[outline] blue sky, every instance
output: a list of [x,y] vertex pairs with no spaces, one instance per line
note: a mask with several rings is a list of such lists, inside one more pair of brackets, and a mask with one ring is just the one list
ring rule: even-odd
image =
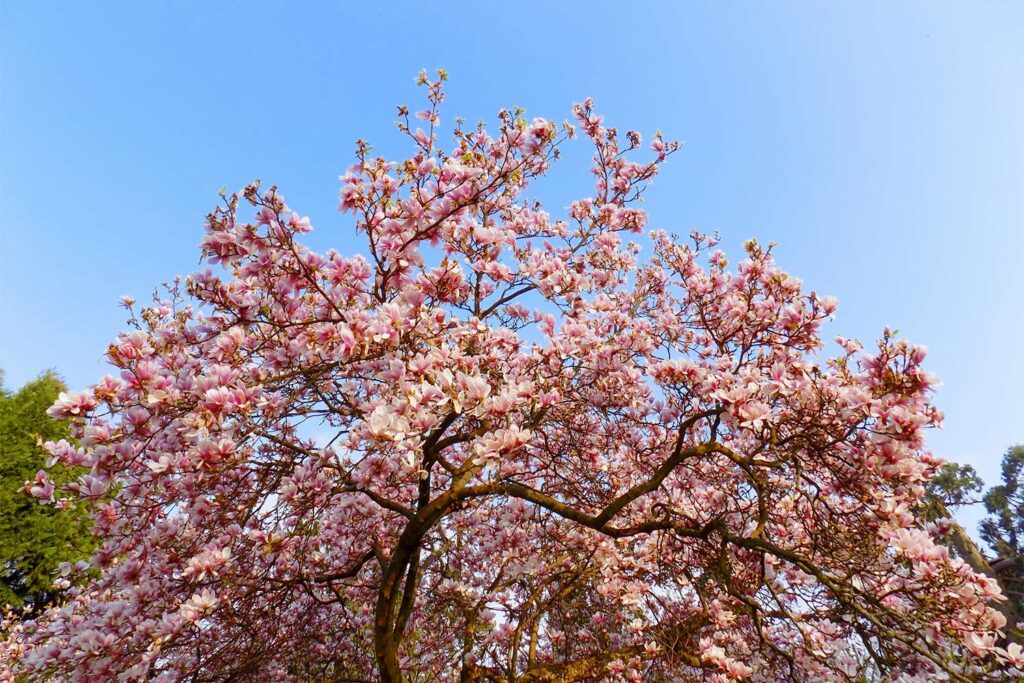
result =
[[[972,463],[992,482],[1005,448],[1024,439],[1024,104],[1024,2],[959,2],[551,2],[230,2],[58,3],[6,0],[0,9],[0,356],[8,386],[17,386],[51,366],[76,387],[92,383],[105,373],[102,352],[125,321],[116,301],[124,293],[143,300],[156,283],[196,269],[203,219],[221,186],[236,190],[254,177],[278,184],[291,206],[314,219],[313,246],[359,250],[350,222],[336,211],[337,176],[352,162],[353,139],[363,136],[385,154],[403,151],[392,125],[396,103],[419,103],[412,77],[422,68],[444,67],[452,74],[446,111],[474,121],[515,103],[548,118],[566,118],[573,102],[592,96],[610,124],[686,141],[647,196],[653,226],[682,232],[718,229],[730,254],[749,236],[778,243],[778,259],[810,289],[838,296],[842,307],[829,332],[873,340],[887,324],[930,348],[930,367],[945,382],[936,399],[948,418],[930,442],[942,456]],[[536,191],[555,209],[587,191],[582,142]]]

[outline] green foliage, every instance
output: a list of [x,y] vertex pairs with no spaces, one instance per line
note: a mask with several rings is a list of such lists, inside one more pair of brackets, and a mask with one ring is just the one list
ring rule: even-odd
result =
[[983,500],[988,514],[980,526],[981,537],[999,556],[992,566],[999,575],[1006,591],[1024,610],[1024,445],[1017,445],[1007,450],[1002,461],[1001,483],[989,489]]
[[[67,421],[56,421],[46,416],[46,410],[66,387],[57,375],[48,371],[16,392],[0,389],[0,604],[9,603],[17,607],[38,607],[53,601],[58,594],[53,585],[54,572],[63,561],[73,562],[88,557],[94,545],[86,512],[82,508],[61,510],[28,497],[23,489],[24,482],[33,479],[37,471],[43,468],[46,455],[39,445],[43,441],[69,438]],[[51,477],[59,484],[76,477],[78,473],[57,467],[51,470]]]
[[1024,445],[1018,445],[1011,448],[1005,453],[1002,463],[1002,483],[989,489],[984,498],[984,503],[989,516],[980,525],[982,538],[1001,556],[1006,558],[1024,555]]
[[949,508],[978,503],[977,495],[982,490],[983,484],[975,469],[969,465],[962,465],[955,463],[945,463],[929,484],[929,495]]
[[981,538],[996,556],[987,561],[990,572],[999,580],[1004,592],[1015,605],[1016,613],[1024,615],[1024,444],[1010,447],[1003,457],[1000,484],[990,487],[982,497],[983,483],[972,466],[953,463],[945,464],[929,484],[924,506],[925,515],[931,518],[948,516],[948,508],[984,502],[987,514],[979,526]]

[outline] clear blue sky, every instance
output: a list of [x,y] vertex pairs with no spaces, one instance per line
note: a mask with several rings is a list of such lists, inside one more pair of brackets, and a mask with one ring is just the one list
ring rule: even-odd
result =
[[[1000,454],[1024,434],[1024,1],[816,2],[389,2],[191,2],[59,3],[4,0],[0,8],[0,359],[10,387],[54,366],[75,387],[96,381],[105,371],[101,353],[125,321],[116,299],[124,293],[143,299],[155,284],[196,268],[203,218],[221,185],[235,190],[256,176],[278,184],[291,205],[314,219],[313,245],[358,249],[349,221],[336,212],[337,176],[351,163],[352,140],[363,136],[385,153],[395,149],[394,104],[418,101],[412,78],[422,68],[446,67],[452,76],[447,112],[475,120],[513,103],[550,118],[566,118],[572,103],[592,95],[611,124],[686,140],[648,196],[653,225],[685,233],[694,227],[719,230],[732,254],[748,236],[777,242],[780,262],[813,289],[839,297],[842,308],[830,331],[872,340],[888,324],[931,349],[931,367],[945,383],[936,398],[948,421],[930,442],[942,456],[974,463],[989,481],[997,476]],[[586,174],[575,173],[582,144],[538,191],[555,204],[586,189]]]

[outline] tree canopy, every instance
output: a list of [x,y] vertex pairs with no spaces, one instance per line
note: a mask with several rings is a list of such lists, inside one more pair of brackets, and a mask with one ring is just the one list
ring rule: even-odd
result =
[[[91,524],[83,509],[58,509],[52,505],[40,505],[25,494],[25,482],[34,482],[38,473],[45,467],[46,453],[41,447],[42,442],[68,438],[68,420],[52,420],[45,413],[66,387],[55,373],[47,372],[14,392],[0,388],[0,605],[7,603],[19,609],[26,607],[39,608],[51,602],[57,594],[53,584],[60,564],[86,559],[92,552]],[[66,484],[73,475],[62,467],[51,467],[49,476],[58,484]]]
[[1024,591],[1024,445],[1017,445],[1008,449],[1002,459],[1001,482],[992,486],[982,495],[984,484],[972,466],[953,463],[946,463],[929,484],[932,499],[950,507],[983,503],[987,514],[979,525],[980,535],[993,554],[985,563],[990,573],[998,578],[1018,617],[1024,619]]
[[[73,421],[79,448],[62,439],[46,444],[54,459],[89,472],[63,487],[43,478],[30,488],[39,499],[95,501],[96,578],[78,577],[69,602],[26,625],[7,641],[9,656],[27,680],[110,681],[701,681],[1008,680],[1024,662],[1018,647],[996,644],[1006,619],[990,604],[1001,597],[996,581],[974,572],[936,539],[940,531],[914,515],[939,461],[925,449],[924,430],[939,423],[923,349],[886,332],[869,353],[856,340],[838,339],[840,355],[822,360],[821,326],[836,312],[836,300],[808,291],[776,265],[770,249],[751,241],[732,269],[712,236],[645,232],[648,217],[637,202],[675,146],[656,133],[645,154],[640,133],[607,127],[589,100],[575,107],[573,125],[501,111],[496,131],[456,121],[450,148],[440,142],[444,74],[422,79],[429,105],[413,115],[401,106],[398,125],[413,149],[403,161],[385,161],[359,141],[354,166],[343,177],[339,203],[365,239],[365,255],[314,252],[300,242],[311,222],[288,208],[279,190],[254,182],[210,214],[201,250],[212,268],[194,274],[134,314],[135,327],[110,344],[108,359],[118,371],[86,391],[62,394],[50,414]],[[547,171],[578,127],[593,147],[593,192],[554,216],[524,191]]]
[[1024,558],[1024,445],[1017,445],[1007,450],[1003,457],[1001,472],[1001,483],[990,488],[984,496],[984,502],[988,517],[980,524],[980,532],[983,540],[992,547],[999,557],[1006,559],[1017,559]]

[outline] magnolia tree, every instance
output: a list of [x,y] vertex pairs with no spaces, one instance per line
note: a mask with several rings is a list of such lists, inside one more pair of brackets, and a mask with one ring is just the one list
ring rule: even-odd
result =
[[649,233],[644,251],[628,237],[643,232],[648,218],[636,203],[675,144],[656,136],[645,154],[638,133],[606,128],[589,101],[574,108],[575,124],[593,144],[594,192],[555,217],[523,194],[529,183],[544,174],[575,127],[502,111],[496,132],[456,123],[450,148],[439,142],[443,71],[434,82],[421,75],[430,106],[414,116],[401,107],[399,129],[411,140],[412,155],[396,163],[373,157],[362,141],[342,184],[340,205],[365,237],[366,255],[318,254],[299,243],[311,223],[288,209],[278,190],[253,183],[209,215],[202,255],[218,269],[196,273],[132,317],[135,329],[116,338],[107,355],[118,371],[85,392],[62,395],[50,413],[74,420],[79,445],[46,443],[52,459],[89,472],[56,491],[43,472],[25,488],[53,504],[91,507],[100,548],[90,562],[64,568],[65,604],[11,628],[2,656],[28,681],[706,681],[1011,680],[1024,664],[1018,646],[999,647],[1006,620],[989,602],[1002,599],[995,581],[974,573],[937,541],[943,524],[924,525],[912,513],[939,461],[924,449],[924,430],[939,423],[922,349],[887,334],[869,354],[856,341],[839,339],[839,357],[819,361],[821,324],[835,312],[835,300],[806,292],[754,241],[734,270],[709,236]]

